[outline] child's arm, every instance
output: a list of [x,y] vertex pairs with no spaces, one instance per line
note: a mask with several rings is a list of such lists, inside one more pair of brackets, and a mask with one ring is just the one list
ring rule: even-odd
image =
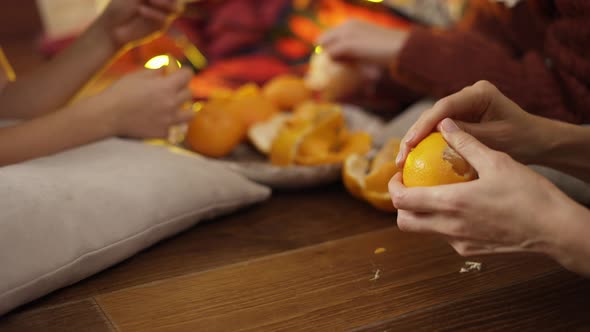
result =
[[192,75],[191,71],[179,71],[164,77],[161,72],[144,70],[127,76],[99,95],[81,101],[59,111],[47,114],[15,126],[0,129],[0,166],[11,164],[55,153],[104,138],[117,135],[141,138],[160,138],[167,137],[169,127],[186,121],[192,117],[192,111],[182,109],[183,105],[192,99],[191,93],[187,86]]
[[113,57],[116,51],[115,46],[109,41],[108,36],[95,25],[90,28],[70,47],[50,61],[28,75],[19,77],[17,81],[10,83],[5,87],[0,95],[0,118],[25,119],[52,112],[66,104],[73,95],[98,71]]
[[8,84],[0,94],[0,118],[24,119],[31,118],[56,110],[66,104],[81,88],[90,79],[106,64],[127,44],[145,38],[165,28],[170,16],[178,11],[177,0],[112,0],[104,12],[74,44],[45,65],[27,76],[21,77],[15,82]]
[[114,135],[114,127],[109,125],[108,117],[102,115],[99,108],[88,100],[88,102],[81,103],[57,112],[50,113],[15,126],[0,129],[0,166],[12,164],[31,159],[48,155]]

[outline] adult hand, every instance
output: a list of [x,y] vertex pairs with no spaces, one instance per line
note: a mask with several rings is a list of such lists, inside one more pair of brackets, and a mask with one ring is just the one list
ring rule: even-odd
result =
[[319,38],[318,42],[327,53],[336,61],[347,61],[371,64],[382,66],[387,66],[392,63],[403,46],[407,37],[407,32],[383,27],[358,20],[350,20],[343,24],[328,31]]
[[410,128],[402,140],[400,151],[396,160],[397,165],[402,168],[409,151],[413,148],[438,126],[441,121],[446,118],[452,118],[460,128],[472,135],[489,147],[507,153],[514,158],[522,162],[533,162],[537,152],[545,145],[543,141],[545,128],[549,125],[549,120],[543,119],[526,112],[500,92],[497,88],[487,81],[480,81],[473,85],[440,100],[430,109],[424,112],[414,125]]
[[490,149],[462,130],[451,119],[444,119],[439,127],[447,143],[453,148],[475,168],[479,175],[478,179],[465,183],[428,187],[420,187],[406,188],[402,183],[401,173],[396,174],[389,184],[389,189],[394,206],[398,209],[397,223],[399,228],[404,231],[432,233],[443,235],[458,253],[465,256],[495,253],[516,252],[541,252],[554,255],[557,244],[572,227],[561,218],[577,208],[577,204],[560,191],[550,182],[527,167],[515,161],[507,154]]

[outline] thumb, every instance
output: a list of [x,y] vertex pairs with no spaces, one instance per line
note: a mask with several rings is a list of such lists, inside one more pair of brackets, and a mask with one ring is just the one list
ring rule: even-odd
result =
[[[459,128],[472,136],[476,137],[477,138],[481,136],[480,134],[481,132],[482,123],[476,123],[466,122],[458,120],[454,119],[456,120],[452,120]],[[442,125],[442,121],[438,123],[436,127],[439,132],[443,132]]]
[[470,164],[473,166],[478,173],[485,169],[490,163],[489,161],[492,150],[487,147],[472,136],[464,131],[452,120],[448,118],[445,118],[440,125],[441,132],[444,138],[450,146]]

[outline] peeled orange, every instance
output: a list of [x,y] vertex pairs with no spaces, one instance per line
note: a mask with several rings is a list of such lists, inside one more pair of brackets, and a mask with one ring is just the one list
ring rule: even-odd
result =
[[403,170],[403,182],[406,187],[428,186],[432,186],[470,181],[475,179],[477,175],[476,171],[454,150],[450,147],[444,139],[441,133],[436,132],[429,135],[416,146],[408,155]]
[[268,82],[263,89],[263,94],[265,98],[271,102],[277,107],[282,110],[291,110],[298,105],[311,98],[311,92],[306,86],[302,78],[292,75],[281,75],[283,76],[278,76]]

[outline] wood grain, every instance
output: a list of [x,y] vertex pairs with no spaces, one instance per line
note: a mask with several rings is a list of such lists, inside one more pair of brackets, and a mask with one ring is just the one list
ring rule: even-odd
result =
[[103,332],[114,331],[113,327],[93,300],[83,300],[85,301],[74,302],[59,306],[44,308],[38,310],[22,311],[15,312],[7,316],[0,320],[0,331],[7,332],[25,332],[29,331],[60,332],[66,332],[70,331],[75,332],[81,331],[94,332]]
[[410,313],[401,317],[394,318],[390,321],[382,322],[360,328],[355,331],[463,331],[590,331],[590,316],[587,309],[590,296],[590,281],[564,271],[559,271],[542,276],[537,279],[514,283],[508,287],[479,293],[462,299]]
[[278,253],[387,227],[394,226],[394,216],[376,211],[364,203],[354,199],[339,185],[319,189],[296,192],[285,192],[276,194],[268,202],[206,224],[202,224],[180,235],[163,242],[147,250],[116,266],[73,286],[57,292],[29,306],[33,308],[45,305],[55,305],[158,280],[206,270],[271,254]]
[[[291,331],[316,330],[342,330],[355,328],[378,321],[399,316],[485,291],[498,289],[557,269],[556,265],[541,257],[520,255],[488,257],[484,260],[485,270],[478,273],[458,274],[464,259],[456,255],[447,244],[435,238],[401,233],[395,228],[390,228],[242,263],[98,296],[97,300],[116,327],[123,331],[175,331],[198,330],[219,331],[270,331],[287,330]],[[385,247],[387,251],[379,255],[373,254],[376,247]],[[380,270],[380,277],[373,281],[376,269]]]

